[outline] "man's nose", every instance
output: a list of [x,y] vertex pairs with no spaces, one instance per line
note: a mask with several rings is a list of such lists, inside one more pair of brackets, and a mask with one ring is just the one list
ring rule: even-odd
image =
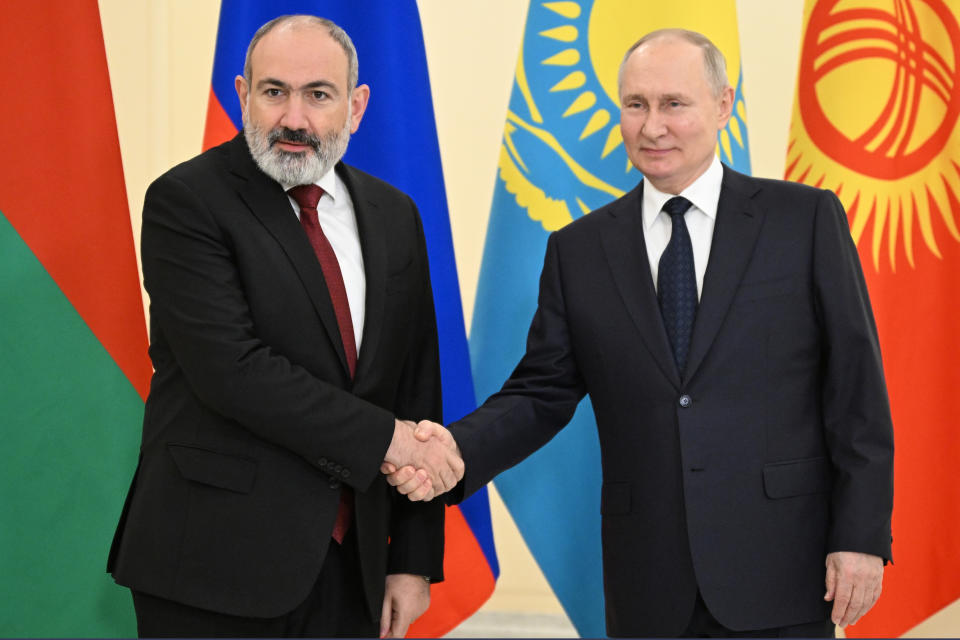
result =
[[665,121],[657,109],[650,109],[645,117],[640,130],[643,135],[649,138],[656,138],[662,135],[666,132]]
[[279,124],[293,130],[309,130],[309,123],[306,114],[306,109],[303,100],[298,96],[292,96],[287,103]]

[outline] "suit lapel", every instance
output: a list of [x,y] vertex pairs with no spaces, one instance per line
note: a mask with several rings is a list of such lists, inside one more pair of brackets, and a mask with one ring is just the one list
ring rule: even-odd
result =
[[280,184],[262,172],[253,161],[241,132],[233,141],[230,155],[231,171],[241,179],[237,189],[240,196],[256,217],[281,246],[294,266],[337,353],[344,371],[348,371],[344,350],[333,306],[320,264]]
[[664,326],[653,282],[646,249],[641,211],[643,182],[614,205],[609,211],[613,223],[602,226],[601,239],[610,271],[624,303],[633,319],[646,346],[663,373],[676,387],[680,387],[680,378]]
[[373,365],[378,342],[383,329],[386,292],[387,268],[387,249],[386,226],[379,221],[382,212],[378,203],[366,195],[371,191],[363,186],[363,176],[342,163],[337,166],[338,172],[350,192],[356,217],[361,246],[366,285],[366,304],[363,332],[355,377],[355,379],[363,379]]
[[759,188],[756,183],[724,166],[724,174],[711,248],[700,301],[692,334],[690,351],[685,379],[690,380],[702,362],[717,335],[748,265],[764,219],[764,212],[752,202],[751,198]]

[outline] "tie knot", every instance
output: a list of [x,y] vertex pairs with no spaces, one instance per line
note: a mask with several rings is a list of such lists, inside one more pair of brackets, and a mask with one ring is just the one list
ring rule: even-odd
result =
[[693,205],[690,201],[681,196],[675,196],[668,200],[663,206],[662,210],[669,214],[672,218],[678,215],[682,215]]
[[322,188],[314,184],[309,184],[305,185],[299,185],[291,188],[287,192],[297,203],[301,209],[308,209],[315,210],[320,199],[324,192]]

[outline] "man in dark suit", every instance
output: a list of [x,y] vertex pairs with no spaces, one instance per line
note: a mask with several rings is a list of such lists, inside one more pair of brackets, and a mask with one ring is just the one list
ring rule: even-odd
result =
[[[715,153],[717,133],[727,125],[734,101],[721,54],[702,34],[668,29],[645,36],[628,52],[620,69],[621,128],[628,155],[645,178],[634,190],[550,236],[540,283],[539,305],[529,333],[526,353],[501,391],[445,432],[424,422],[417,437],[455,438],[467,467],[458,495],[467,495],[547,442],[570,419],[578,402],[589,392],[597,420],[603,468],[601,505],[607,628],[613,636],[833,636],[835,624],[853,624],[879,597],[884,561],[890,558],[893,436],[876,331],[858,258],[842,207],[833,193],[795,184],[747,177],[720,165]],[[438,494],[421,470],[402,468],[390,480],[415,500]]]
[[140,636],[403,636],[410,622],[428,607],[430,581],[442,580],[443,505],[411,503],[397,494],[377,471],[384,460],[420,459],[418,465],[443,470],[431,480],[452,486],[463,472],[459,458],[436,443],[425,446],[412,438],[412,425],[395,418],[438,419],[442,415],[437,338],[423,229],[411,198],[377,179],[339,162],[366,106],[370,88],[357,85],[357,54],[347,34],[333,23],[313,16],[283,16],[263,26],[250,42],[244,74],[235,80],[244,118],[243,134],[169,171],[150,186],[145,199],[142,244],[144,281],[151,298],[151,356],[155,369],[145,413],[140,461],[107,563],[117,582],[132,588]]

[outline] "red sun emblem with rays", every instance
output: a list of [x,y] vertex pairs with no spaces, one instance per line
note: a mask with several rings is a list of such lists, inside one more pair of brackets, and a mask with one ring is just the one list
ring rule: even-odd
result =
[[[921,0],[931,11],[923,19],[936,19],[947,36],[951,51],[945,53],[935,49],[924,37],[924,29],[932,26],[918,18],[915,3],[910,0],[893,0],[893,13],[873,7],[838,8],[839,0],[822,0],[814,6],[808,23],[798,77],[798,99],[803,121],[813,143],[835,161],[861,174],[885,180],[901,178],[922,169],[942,151],[955,127],[960,111],[960,30],[952,13],[942,0]],[[817,94],[817,83],[843,66],[879,59],[895,66],[890,86],[875,89],[889,94],[881,110],[863,132],[852,135],[840,130],[825,112]],[[921,103],[925,100],[937,102],[939,126],[920,134],[917,125],[922,115]]]

